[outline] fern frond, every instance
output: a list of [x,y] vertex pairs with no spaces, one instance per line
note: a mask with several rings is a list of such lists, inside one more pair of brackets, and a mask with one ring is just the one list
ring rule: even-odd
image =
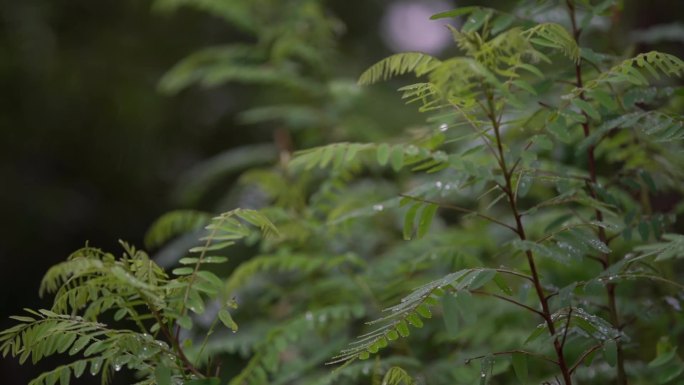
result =
[[541,46],[548,47],[560,50],[566,56],[578,64],[580,60],[580,51],[579,47],[570,33],[561,25],[554,23],[542,23],[523,32],[523,35],[532,43]]
[[655,260],[660,261],[684,258],[684,235],[680,234],[669,233],[662,236],[664,242],[659,242],[654,244],[639,246],[634,250],[641,253],[641,257],[656,256]]
[[330,164],[334,167],[349,166],[354,164],[358,155],[369,150],[373,149],[377,146],[372,143],[337,143],[332,145],[317,147],[296,152],[294,158],[288,165],[294,169],[301,168],[309,170],[316,166],[325,167]]
[[[223,282],[211,272],[200,270],[203,264],[216,262],[221,263],[227,261],[225,257],[208,255],[223,250],[234,244],[238,240],[246,238],[253,233],[248,224],[259,229],[263,237],[278,236],[278,230],[266,216],[258,211],[246,209],[235,209],[213,218],[211,223],[205,227],[209,234],[201,238],[202,245],[191,248],[189,252],[197,255],[197,257],[187,257],[180,261],[188,266],[173,269],[172,273],[179,277],[168,282],[165,287],[169,291],[166,298],[168,305],[166,313],[167,317],[177,320],[179,326],[189,330],[192,326],[192,319],[186,314],[188,310],[201,315],[205,310],[205,296],[215,296],[220,290]],[[228,302],[222,304],[219,313],[220,320],[229,328],[237,331],[237,325],[232,319],[228,308],[237,306]]]
[[382,166],[390,165],[396,172],[406,166],[411,165],[415,171],[424,170],[429,173],[438,171],[447,167],[448,157],[443,151],[432,151],[432,149],[442,143],[444,139],[443,136],[425,140],[425,143],[410,144],[364,143],[338,143],[330,145],[317,147],[297,152],[289,165],[295,169],[302,168],[308,170],[317,166],[322,168],[331,166],[337,170],[357,166],[361,158]]
[[402,337],[406,337],[410,334],[409,325],[418,328],[424,326],[421,318],[431,318],[431,312],[428,307],[437,303],[437,298],[441,297],[448,291],[457,291],[474,289],[491,280],[496,272],[490,269],[467,269],[452,273],[440,279],[431,282],[417,289],[402,299],[400,304],[384,309],[390,314],[384,317],[368,323],[370,325],[381,324],[383,325],[361,336],[339,355],[332,358],[328,364],[349,363],[357,359],[368,359],[371,355],[388,346],[389,342]]
[[145,243],[147,247],[152,248],[160,246],[177,236],[187,232],[197,230],[205,226],[211,217],[209,213],[193,210],[176,210],[164,214],[153,223],[148,230],[145,236]]
[[[606,320],[598,316],[588,313],[584,309],[576,307],[567,307],[559,310],[551,315],[554,324],[559,335],[567,333],[575,333],[583,337],[603,342],[620,338],[624,341],[629,340],[621,331],[615,328]],[[548,324],[545,322],[540,324],[536,328],[527,339],[526,343],[532,342],[548,331]]]
[[258,228],[264,237],[278,236],[278,230],[272,222],[264,215],[257,210],[243,209],[236,209],[221,214],[213,218],[211,222],[204,228],[210,232],[209,234],[198,239],[203,242],[203,245],[191,248],[190,253],[200,253],[199,264],[208,252],[217,252],[231,246],[236,241],[252,235],[252,230],[245,223]]
[[430,72],[429,79],[443,98],[451,104],[466,109],[476,105],[478,97],[482,95],[482,84],[484,83],[497,90],[510,100],[509,102],[514,103],[515,99],[491,70],[474,58],[470,57],[455,57],[444,61]]
[[81,359],[68,364],[59,366],[52,370],[41,373],[39,376],[31,380],[27,385],[46,385],[59,383],[61,385],[67,385],[70,383],[72,376],[75,378],[80,378],[84,373],[87,367],[88,366],[96,365],[100,358],[94,358],[90,359]]
[[[656,51],[640,54],[633,58],[628,59],[604,72],[596,78],[586,83],[583,89],[591,89],[605,83],[628,83],[640,86],[648,85],[649,82],[642,73],[645,70],[657,79],[660,74],[672,77],[681,77],[684,73],[684,61],[673,55]],[[577,94],[583,90],[574,90],[573,93]]]
[[270,66],[266,64],[267,56],[257,48],[246,45],[229,45],[206,48],[190,55],[179,62],[166,73],[159,82],[159,88],[163,93],[174,94],[192,85],[196,84],[206,87],[210,87],[234,81],[245,83],[279,85],[293,89],[316,94],[323,92],[322,87],[292,70],[285,67]]
[[30,382],[31,385],[52,384],[58,380],[63,384],[68,384],[72,375],[78,379],[90,365],[89,372],[93,375],[100,373],[105,383],[111,369],[117,371],[125,366],[131,369],[151,373],[151,363],[171,353],[170,347],[163,342],[156,340],[149,335],[138,334],[128,330],[114,330],[101,323],[89,321],[77,316],[60,315],[48,310],[29,311],[30,316],[14,316],[20,323],[9,329],[0,332],[0,350],[5,357],[9,354],[19,357],[19,361],[23,362],[30,357],[34,363],[54,354],[67,352],[71,355],[82,354],[84,358],[44,373]]
[[420,112],[425,112],[443,107],[443,101],[438,89],[434,84],[427,82],[429,83],[417,83],[399,88],[398,91],[402,92],[402,99],[408,104],[418,102],[422,103],[419,109]]
[[289,70],[273,67],[250,65],[238,65],[230,63],[222,63],[211,66],[206,65],[187,71],[184,66],[172,68],[162,79],[159,86],[161,91],[168,94],[174,94],[194,84],[209,88],[232,82],[236,82],[252,84],[278,85],[295,90],[315,94],[321,94],[324,90],[317,84]]
[[153,6],[155,10],[166,12],[174,11],[181,7],[191,7],[223,18],[245,31],[252,32],[257,32],[257,24],[253,17],[248,2],[227,2],[211,0],[155,0]]
[[308,255],[265,255],[255,257],[239,265],[227,280],[225,287],[226,293],[233,293],[245,284],[251,278],[257,274],[267,271],[276,272],[283,272],[292,271],[305,274],[309,274],[315,271],[332,269],[344,263],[349,261],[348,256],[344,255],[333,257],[320,257]]
[[386,58],[369,67],[360,77],[358,81],[359,85],[370,85],[392,77],[410,72],[414,72],[416,76],[420,77],[428,73],[441,63],[440,60],[424,53],[416,52],[405,52],[396,54]]
[[382,373],[386,368],[388,370],[397,365],[406,366],[410,366],[418,368],[421,367],[421,363],[414,359],[408,357],[398,356],[378,360],[373,363],[365,362],[359,362],[338,368],[328,374],[310,382],[310,385],[334,385],[342,383],[347,383],[340,380],[344,380],[355,381],[352,383],[359,383],[361,378],[369,375],[369,366],[374,365],[374,367]]
[[414,385],[418,383],[403,369],[399,367],[391,367],[387,372],[383,378],[382,383],[384,385]]
[[270,331],[259,345],[254,355],[240,373],[229,381],[229,385],[257,385],[269,383],[269,373],[276,373],[280,364],[280,354],[292,343],[304,338],[314,330],[324,329],[334,322],[356,319],[365,316],[365,308],[359,304],[354,305],[335,305],[307,312],[285,323],[281,323]]
[[649,141],[657,143],[670,143],[675,141],[684,140],[684,120],[681,115],[675,115],[657,111],[638,111],[623,115],[605,122],[598,127],[586,138],[577,146],[577,153],[585,151],[590,145],[594,145],[612,130],[621,129],[632,129],[638,135]]
[[87,247],[72,254],[68,260],[50,268],[41,282],[40,295],[50,292],[56,292],[52,310],[61,313],[77,312],[85,307],[84,317],[91,320],[98,314],[114,306],[128,308],[131,315],[135,315],[135,305],[141,298],[162,307],[164,292],[160,285],[167,281],[167,274],[143,252],[127,246],[127,255],[119,259],[98,249]]
[[228,178],[241,173],[248,169],[263,165],[272,164],[278,157],[278,150],[273,144],[265,143],[235,147],[219,153],[193,167],[183,174],[174,195],[180,201],[190,204],[198,202],[216,185],[224,182]]

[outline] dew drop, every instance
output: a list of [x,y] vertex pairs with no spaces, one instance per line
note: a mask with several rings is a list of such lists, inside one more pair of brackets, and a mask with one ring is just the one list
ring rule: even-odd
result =
[[438,189],[441,189],[443,187],[443,183],[441,181],[437,181],[436,180],[435,185]]
[[376,211],[380,211],[384,210],[384,206],[381,204],[377,204],[373,206],[373,210]]
[[120,365],[114,365],[114,370],[118,372],[119,371],[121,370],[122,366]]
[[410,156],[416,155],[419,153],[419,149],[417,146],[413,145],[409,145],[406,149],[406,154]]
[[440,125],[439,130],[442,132],[446,132],[448,129],[449,128],[447,124],[445,123],[444,123]]
[[680,302],[675,298],[670,296],[666,296],[665,298],[665,302],[667,302],[671,307],[677,311],[681,311],[681,309]]

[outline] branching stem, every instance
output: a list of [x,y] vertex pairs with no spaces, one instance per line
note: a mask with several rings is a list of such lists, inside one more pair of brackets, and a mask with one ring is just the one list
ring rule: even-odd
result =
[[512,350],[496,352],[485,355],[478,356],[469,358],[465,360],[465,364],[469,364],[472,360],[481,359],[491,355],[495,356],[504,355],[508,355],[517,353],[524,354],[529,356],[538,358],[557,365],[559,363],[551,358],[550,358],[543,355],[523,350],[518,349]]
[[519,272],[501,268],[497,268],[496,271],[500,273],[508,274],[523,278],[530,281],[531,282],[533,282],[533,278],[527,275],[520,273]]
[[[605,345],[605,342],[601,343],[594,346],[584,352],[583,353],[577,360],[573,365],[570,370],[572,374],[579,366],[584,360],[585,358],[595,351],[601,348]],[[617,337],[610,340],[614,340],[617,342],[620,337],[619,336]]]
[[531,307],[521,303],[513,299],[500,295],[493,293],[488,292],[479,290],[470,290],[470,293],[494,297],[502,300],[516,305],[536,314],[544,318],[545,318],[543,313]]
[[[595,162],[595,145],[591,144],[587,150],[588,169],[590,176],[590,182],[587,182],[587,188],[591,197],[598,200],[598,195],[595,189],[597,182],[597,176]],[[620,329],[620,322],[615,293],[616,287],[615,283],[607,283],[606,288],[608,299],[608,305],[611,322],[616,328]],[[617,341],[617,385],[627,385],[627,380],[624,362],[624,354],[620,341]],[[566,0],[571,22],[573,35],[575,42],[579,45],[580,36],[582,31],[578,28],[575,13],[575,6],[573,0]],[[575,86],[581,90],[583,86],[581,62],[581,57],[575,66],[576,83]],[[589,115],[583,111],[584,119],[582,126],[585,138],[590,136]],[[604,228],[599,226],[597,232],[599,238],[604,244],[608,244],[609,241]],[[610,254],[604,253],[600,261],[605,271],[610,265]],[[596,221],[603,222],[603,213],[598,207],[595,211]],[[580,100],[587,101],[584,92],[580,91],[579,96]]]
[[[512,182],[513,173],[507,167],[500,130],[500,121],[501,111],[498,119],[496,109],[492,93],[486,89],[487,105],[485,111],[491,122],[495,135],[499,162],[504,179],[504,183],[501,187],[508,198],[509,204],[516,223],[516,232],[520,240],[525,241],[527,238],[521,218],[522,217],[517,206],[517,202]],[[566,362],[561,342],[556,335],[556,329],[551,314],[545,292],[542,286],[539,274],[536,265],[533,253],[527,249],[526,255],[536,293],[543,311],[538,313],[543,317],[551,335],[553,336],[553,343],[557,358],[557,363],[561,372],[565,385],[572,385],[571,374]]]
[[435,204],[448,209],[480,217],[494,223],[509,229],[514,232],[518,232],[516,228],[485,214],[472,210],[454,205],[441,203],[423,198],[404,194],[400,194],[400,196],[417,201],[425,203]]
[[153,314],[156,320],[160,327],[161,332],[167,339],[171,345],[178,358],[182,363],[185,368],[201,378],[205,377],[190,361],[185,354],[181,346],[177,336],[172,335],[171,331],[163,321],[160,314],[154,307],[150,305],[149,308]]

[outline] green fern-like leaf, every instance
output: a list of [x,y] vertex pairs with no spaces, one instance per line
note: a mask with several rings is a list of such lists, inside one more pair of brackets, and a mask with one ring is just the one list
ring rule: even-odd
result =
[[63,384],[69,382],[72,376],[78,378],[87,370],[93,375],[100,374],[105,384],[112,370],[117,371],[124,367],[151,374],[154,363],[171,352],[170,347],[164,342],[155,340],[152,336],[139,334],[128,330],[114,330],[101,323],[89,321],[77,316],[61,315],[48,310],[33,311],[27,310],[31,315],[12,317],[20,323],[0,333],[0,350],[5,357],[9,354],[19,357],[19,361],[23,362],[30,357],[34,363],[54,354],[67,352],[71,355],[81,354],[85,358],[78,359],[67,365],[60,366],[39,376],[30,382],[31,385],[53,384],[58,381]]
[[359,78],[358,83],[362,85],[368,85],[376,83],[383,80],[386,80],[394,76],[401,75],[412,71],[417,76],[422,76],[428,73],[441,63],[440,60],[424,53],[416,52],[407,52],[393,55],[382,60],[368,68]]
[[42,280],[40,294],[56,292],[52,310],[59,313],[67,313],[84,310],[84,318],[93,319],[99,314],[113,307],[126,308],[132,317],[138,316],[134,304],[140,297],[156,306],[163,306],[164,291],[161,287],[168,278],[165,272],[144,253],[127,246],[127,253],[124,258],[119,259],[98,249],[87,247],[72,254],[68,260],[50,268]]
[[422,318],[431,318],[429,306],[437,303],[437,299],[449,291],[457,291],[475,288],[486,282],[485,278],[493,278],[491,269],[464,269],[450,274],[440,279],[431,282],[415,290],[410,294],[402,299],[400,304],[384,309],[389,315],[368,323],[370,325],[383,324],[381,326],[368,333],[361,336],[339,355],[334,357],[328,364],[349,363],[357,359],[368,359],[371,355],[388,346],[390,342],[402,337],[407,337],[410,333],[409,325],[418,328],[423,326]]
[[391,367],[386,373],[383,378],[382,383],[384,385],[414,385],[418,383],[403,369],[399,367]]
[[210,87],[230,82],[235,82],[278,85],[307,92],[319,93],[323,90],[316,84],[285,67],[279,67],[266,64],[267,55],[256,47],[244,45],[230,45],[207,48],[192,54],[182,60],[166,73],[160,81],[159,86],[161,91],[170,94],[174,94],[194,84]]
[[287,322],[281,323],[270,331],[258,346],[254,355],[238,375],[231,379],[228,385],[240,385],[244,384],[255,385],[269,383],[269,373],[276,373],[280,364],[280,355],[291,343],[306,337],[314,329],[324,329],[331,323],[339,321],[346,321],[362,317],[366,313],[362,305],[334,305],[325,308],[309,311]]
[[381,373],[385,370],[389,370],[397,365],[405,366],[410,366],[418,368],[421,367],[421,363],[411,358],[399,356],[382,359],[376,361],[372,364],[367,362],[358,362],[342,367],[338,368],[324,376],[306,383],[313,385],[333,385],[341,383],[348,383],[346,381],[356,381],[357,384],[362,377],[368,376],[368,369],[371,364]]
[[311,169],[317,166],[321,168],[331,166],[335,169],[353,168],[362,160],[382,166],[391,166],[396,172],[407,166],[412,166],[413,170],[418,171],[435,172],[448,167],[448,159],[445,152],[432,150],[444,141],[444,135],[426,139],[423,143],[412,144],[362,143],[338,143],[330,145],[317,147],[297,152],[294,159],[290,162],[289,166],[295,169]]
[[543,23],[524,31],[523,35],[527,37],[532,43],[541,46],[557,49],[562,51],[562,53],[572,60],[577,63],[580,61],[580,49],[572,36],[563,26],[553,23]]
[[[640,54],[633,58],[628,59],[613,67],[585,85],[584,89],[591,89],[605,83],[629,83],[639,86],[643,86],[649,83],[647,79],[642,73],[644,70],[655,78],[659,78],[660,74],[671,77],[681,77],[684,73],[684,61],[673,55],[656,51]],[[576,94],[582,90],[575,90]]]
[[[565,329],[572,330],[579,330],[581,335],[591,339],[602,343],[620,338],[626,341],[628,338],[621,332],[615,328],[606,320],[596,315],[589,313],[582,308],[572,307],[567,307],[559,310],[550,316],[560,334],[565,333]],[[536,329],[529,336],[525,342],[528,343],[535,340],[545,333],[549,326],[545,322],[538,325]]]
[[656,256],[656,261],[662,261],[666,260],[684,258],[684,235],[670,233],[662,235],[664,242],[659,242],[654,244],[641,246],[637,247],[636,250],[642,253],[641,257]]
[[256,28],[257,24],[252,16],[252,13],[247,2],[226,2],[210,0],[156,0],[154,3],[154,8],[159,11],[168,12],[173,11],[181,7],[192,7],[198,10],[206,12],[223,18],[244,30],[250,32],[256,32]]
[[329,270],[349,261],[349,257],[345,255],[334,257],[321,257],[306,255],[266,255],[255,257],[246,262],[241,264],[231,275],[226,283],[226,293],[233,293],[241,287],[255,275],[259,273],[268,271],[275,272],[297,271],[306,274],[320,270]]
[[605,122],[599,126],[586,138],[577,146],[577,153],[584,152],[590,145],[594,145],[603,137],[612,130],[621,129],[632,129],[638,135],[648,140],[658,143],[670,143],[684,139],[684,119],[679,115],[668,114],[658,111],[638,111],[631,113],[625,114]]
[[177,210],[166,213],[153,223],[148,230],[145,236],[145,242],[146,246],[151,248],[158,247],[169,241],[174,237],[187,232],[197,230],[205,226],[211,217],[210,214],[193,210]]

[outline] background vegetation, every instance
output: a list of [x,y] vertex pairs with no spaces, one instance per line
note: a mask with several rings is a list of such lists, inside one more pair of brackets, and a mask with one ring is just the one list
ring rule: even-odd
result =
[[[115,250],[118,237],[142,245],[142,235],[153,220],[168,209],[182,207],[215,211],[240,201],[234,197],[221,200],[240,173],[215,176],[203,161],[232,148],[264,142],[283,149],[272,124],[241,125],[251,116],[239,115],[243,110],[291,95],[292,91],[230,83],[206,89],[193,87],[172,96],[161,96],[157,91],[158,81],[179,59],[201,47],[230,41],[253,42],[253,37],[240,28],[196,10],[186,9],[170,14],[150,12],[150,5],[137,1],[105,2],[48,2],[34,1],[2,3],[3,20],[1,81],[5,103],[1,107],[2,176],[6,187],[0,190],[5,228],[0,253],[4,267],[1,315],[17,314],[20,308],[32,305],[40,276],[50,266],[84,244],[84,240],[108,250]],[[333,58],[314,80],[341,79],[330,98],[348,98],[351,104],[311,121],[307,114],[291,117],[302,129],[292,135],[294,150],[349,137],[359,141],[378,140],[404,127],[419,124],[423,119],[402,106],[393,91],[397,84],[368,91],[371,96],[355,101],[352,83],[365,67],[390,53],[378,36],[378,23],[389,2],[330,2],[327,7],[346,26]],[[632,44],[637,51],[656,49],[682,56],[681,32],[670,39],[653,42],[643,38],[636,42],[630,32],[651,26],[675,21],[683,6],[675,2],[633,2],[627,2],[615,31],[595,36],[599,45],[624,49]],[[35,369],[20,369],[12,360],[3,360],[1,377],[11,379],[11,383],[24,383],[35,374]],[[273,163],[275,154],[264,147],[251,147],[249,165]],[[678,196],[662,197],[664,204],[677,204]],[[384,250],[381,236],[368,246]],[[320,119],[326,119],[327,132],[319,129]],[[354,121],[355,116],[368,117],[366,121]],[[342,125],[351,131],[334,131]],[[297,98],[306,101],[300,90]]]

